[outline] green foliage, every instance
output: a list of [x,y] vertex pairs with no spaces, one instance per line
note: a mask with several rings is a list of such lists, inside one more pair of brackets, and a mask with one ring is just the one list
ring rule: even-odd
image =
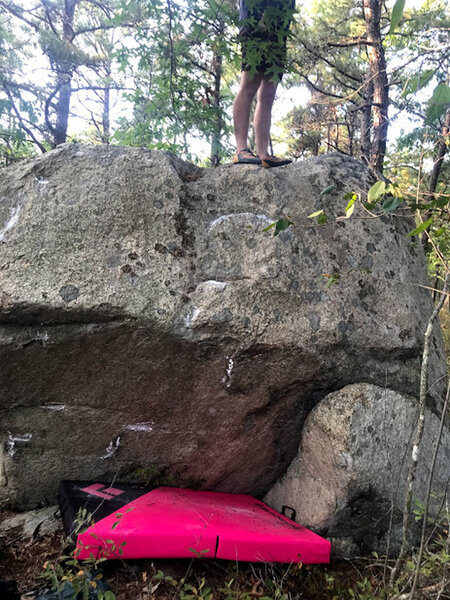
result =
[[147,467],[140,467],[135,470],[135,475],[139,481],[143,482],[146,487],[150,487],[173,486],[174,482],[170,477],[166,476],[159,466],[156,464],[152,464]]
[[[134,33],[134,45],[117,48],[115,55],[124,69],[132,63],[139,65],[135,74],[136,90],[126,97],[134,106],[133,118],[123,118],[115,134],[115,139],[121,143],[174,151],[192,159],[194,155],[190,147],[190,140],[195,137],[210,141],[212,152],[220,158],[230,152],[223,140],[231,130],[227,109],[232,103],[232,94],[228,86],[228,72],[234,62],[234,53],[230,28],[236,17],[235,7],[228,1],[220,3],[196,0],[186,5],[181,5],[169,0],[165,3],[146,0],[141,5],[146,17],[137,26]],[[126,3],[122,3],[124,19],[128,10]]]
[[0,14],[0,166],[5,166],[22,158],[35,154],[35,151],[23,128],[16,112],[19,107],[31,123],[36,122],[37,118],[34,104],[28,99],[23,98],[19,90],[14,86],[10,84],[11,73],[18,73],[23,66],[19,56],[24,45],[15,39],[12,26],[6,15]]
[[334,190],[335,187],[334,184],[330,184],[323,190],[322,191],[320,195],[322,196],[326,195],[330,193]]
[[345,209],[345,218],[350,218],[353,213],[355,207],[355,203],[358,199],[358,195],[354,192],[350,192],[344,196],[344,199],[348,199],[348,203]]
[[[298,77],[293,74],[289,77],[292,83],[305,83],[312,96],[306,106],[298,106],[291,110],[284,122],[289,151],[296,157],[314,155],[335,150],[359,157],[363,151],[361,129],[363,109],[367,103],[365,82],[370,78],[364,40],[366,36],[360,1],[355,0],[324,0],[313,4],[311,10],[303,9],[294,32],[293,60]],[[389,84],[390,116],[394,121],[407,115],[416,120],[418,114],[428,113],[435,126],[439,108],[445,106],[446,93],[428,108],[426,101],[429,87],[434,87],[448,68],[446,32],[448,27],[445,2],[441,0],[427,0],[421,8],[413,9],[398,0],[390,16],[383,3],[381,19],[382,30],[381,39],[386,56],[388,71],[392,73]],[[388,36],[385,25],[390,22],[390,32]],[[401,32],[397,30],[402,19]]]
[[402,19],[405,5],[405,0],[396,0],[392,12],[390,28],[388,33],[390,34],[394,32],[397,27]]
[[178,580],[169,575],[165,575],[163,571],[158,570],[153,576],[149,585],[147,586],[146,591],[150,591],[153,595],[158,589],[162,585],[166,588],[177,590],[176,591],[180,600],[213,600],[214,596],[211,588],[206,583],[206,576],[201,576],[192,581],[187,581],[186,576]]
[[274,237],[275,237],[281,232],[287,229],[292,225],[294,224],[290,219],[289,215],[286,215],[286,216],[270,224],[270,225],[263,229],[263,232],[266,232],[273,228],[274,228]]
[[383,181],[378,181],[372,185],[368,192],[367,199],[368,203],[372,204],[378,201],[384,194],[386,190],[386,183]]
[[333,274],[324,273],[323,276],[326,280],[326,289],[329,289],[330,287],[339,283],[341,279],[341,274],[338,272],[331,273]]
[[[115,594],[109,590],[103,580],[103,575],[100,569],[101,564],[105,562],[107,558],[95,558],[92,553],[89,558],[81,562],[77,557],[80,547],[74,549],[76,537],[90,527],[93,523],[92,515],[84,508],[78,511],[74,524],[74,530],[72,535],[63,541],[62,553],[56,561],[44,563],[41,578],[51,587],[47,594],[49,600],[53,600],[55,593],[64,600],[115,600]],[[108,550],[112,552],[123,553],[123,544],[116,550],[113,540],[107,540]]]
[[423,232],[424,231],[429,228],[433,220],[433,217],[430,217],[430,218],[423,222],[418,226],[410,232],[408,234],[409,237],[416,235]]
[[441,81],[434,89],[431,99],[429,100],[426,114],[425,125],[428,125],[439,119],[446,111],[450,106],[450,86],[443,81]]
[[328,222],[328,218],[323,209],[321,209],[307,216],[307,218],[313,218],[317,217],[317,221],[319,225],[323,225],[327,223]]
[[432,69],[428,69],[423,72],[419,72],[407,79],[401,94],[401,97],[404,98],[411,94],[415,94],[419,90],[426,86],[430,82],[436,72]]

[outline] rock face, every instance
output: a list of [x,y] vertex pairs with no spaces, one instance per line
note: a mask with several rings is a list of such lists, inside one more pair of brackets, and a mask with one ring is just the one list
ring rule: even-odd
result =
[[[428,284],[424,260],[417,243],[405,236],[414,226],[409,219],[386,216],[372,220],[357,209],[350,220],[334,220],[345,211],[345,191],[367,189],[372,182],[363,164],[340,155],[330,155],[272,170],[244,164],[203,171],[167,153],[131,148],[66,145],[39,158],[0,171],[0,402],[1,418],[0,497],[16,507],[34,508],[42,502],[53,502],[60,478],[131,478],[137,467],[160,473],[176,484],[263,495],[272,487],[298,452],[303,424],[310,411],[325,395],[352,383],[367,382],[411,394],[417,393],[423,332],[433,306],[428,291],[415,284]],[[433,383],[446,372],[438,331],[433,343]],[[275,237],[263,229],[286,214],[295,225]],[[324,208],[330,221],[321,227],[307,215]],[[340,283],[325,287],[332,274],[340,274]]]
[[[391,551],[397,551],[401,537],[401,527],[407,475],[412,451],[412,439],[417,419],[417,403],[413,398],[369,384],[353,384],[328,395],[313,409],[305,423],[299,452],[280,481],[270,490],[265,499],[271,505],[279,510],[286,504],[296,509],[299,522],[321,532],[332,540],[335,554],[351,557],[375,550],[385,553],[389,543]],[[427,410],[424,438],[419,451],[418,468],[413,491],[413,498],[424,504],[430,468],[439,426],[439,419]],[[450,458],[450,434],[446,428],[440,447],[433,482],[434,495],[431,500],[431,515],[435,516],[442,508],[448,482]]]

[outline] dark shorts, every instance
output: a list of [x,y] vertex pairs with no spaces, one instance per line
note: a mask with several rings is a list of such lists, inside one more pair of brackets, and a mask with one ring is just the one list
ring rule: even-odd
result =
[[262,30],[256,30],[252,31],[247,28],[243,28],[240,32],[241,40],[242,62],[242,71],[251,71],[254,67],[257,73],[261,73],[270,77],[275,77],[281,80],[283,73],[286,69],[286,62],[287,54],[286,47],[287,33],[284,32],[280,35]]

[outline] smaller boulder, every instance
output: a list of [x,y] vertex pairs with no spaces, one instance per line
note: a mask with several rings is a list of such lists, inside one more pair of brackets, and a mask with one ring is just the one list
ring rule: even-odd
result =
[[[299,522],[332,540],[334,556],[348,557],[375,552],[397,551],[401,540],[402,515],[407,477],[411,459],[412,435],[416,425],[418,406],[415,398],[369,384],[361,383],[347,386],[325,397],[310,414],[304,426],[300,450],[285,474],[271,489],[265,497],[266,502],[278,510],[287,505],[295,508]],[[418,468],[413,491],[414,505],[424,502],[432,458],[439,426],[439,418],[427,410],[423,440],[419,452]],[[433,482],[433,496],[431,502],[431,514],[436,516],[443,503],[446,488],[450,450],[450,432],[445,428],[439,451]]]

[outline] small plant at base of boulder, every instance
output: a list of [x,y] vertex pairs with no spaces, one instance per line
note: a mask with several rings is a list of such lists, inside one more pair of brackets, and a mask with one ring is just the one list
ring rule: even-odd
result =
[[148,487],[173,486],[174,482],[168,477],[166,477],[157,464],[152,464],[147,467],[140,467],[135,470],[134,473],[136,477],[139,481],[142,481],[145,487]]
[[[103,577],[100,567],[107,559],[103,558],[97,558],[92,555],[87,559],[81,562],[77,557],[81,548],[76,546],[75,541],[77,536],[85,531],[93,522],[91,514],[85,508],[79,510],[74,521],[74,530],[71,536],[63,539],[62,552],[55,562],[44,562],[43,571],[40,577],[50,586],[40,595],[35,600],[115,600],[116,596],[109,588]],[[112,541],[107,540],[108,551],[115,552],[116,548]],[[121,546],[116,552],[120,555],[122,551]]]

